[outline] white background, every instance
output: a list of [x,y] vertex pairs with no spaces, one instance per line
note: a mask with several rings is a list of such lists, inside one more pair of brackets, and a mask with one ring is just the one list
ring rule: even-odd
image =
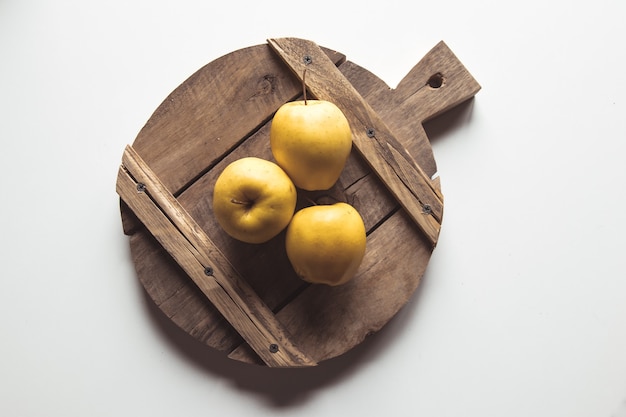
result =
[[[517,416],[626,417],[626,164],[626,46],[626,4],[621,0],[573,1],[450,1],[446,2],[358,1],[138,1],[0,0],[0,250],[0,415],[5,416],[317,416]],[[229,52],[282,36],[300,37],[337,50],[393,86],[439,41],[443,39],[483,87],[472,102],[428,126],[447,202],[442,233],[422,284],[409,303],[382,331],[344,356],[313,369],[270,371],[233,362],[201,346],[162,317],[138,284],[121,226],[115,180],[124,146],[130,143],[161,101],[199,67]]]

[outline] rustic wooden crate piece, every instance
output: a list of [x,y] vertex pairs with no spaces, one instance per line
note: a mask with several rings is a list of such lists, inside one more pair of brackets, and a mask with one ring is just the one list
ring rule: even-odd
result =
[[[284,248],[284,233],[264,245],[250,245],[235,241],[220,229],[211,213],[212,188],[217,176],[230,161],[249,155],[272,159],[269,147],[269,129],[272,115],[283,103],[297,98],[302,92],[300,82],[268,45],[259,45],[231,53],[205,66],[174,91],[155,112],[133,143],[133,147],[185,209],[268,308],[274,311],[286,334],[314,363],[340,355],[386,324],[408,300],[416,289],[430,258],[433,246],[414,224],[357,151],[353,151],[337,185],[327,192],[306,194],[307,199],[335,199],[352,203],[363,216],[369,233],[366,257],[357,277],[345,286],[333,287],[307,284],[298,279],[288,263]],[[440,196],[439,181],[429,179],[437,171],[432,149],[422,126],[423,122],[473,96],[481,88],[444,43],[438,43],[393,90],[374,75],[331,50],[323,49],[350,83],[384,122],[400,145],[405,148],[429,180],[429,186]],[[263,363],[180,267],[122,203],[122,215],[125,232],[131,235],[130,246],[139,279],[158,307],[182,329],[202,342],[229,355],[233,359],[253,363]],[[438,73],[441,86],[431,86],[428,81]],[[299,207],[308,203],[301,197]]]

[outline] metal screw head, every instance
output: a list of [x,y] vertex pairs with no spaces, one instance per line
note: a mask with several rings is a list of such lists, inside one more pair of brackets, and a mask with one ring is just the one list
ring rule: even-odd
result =
[[212,267],[210,266],[206,266],[204,270],[205,275],[210,276],[212,276],[214,271]]
[[136,187],[137,191],[141,193],[145,192],[146,188],[146,185],[142,183],[137,183]]
[[422,208],[423,213],[426,214],[431,214],[432,212],[432,207],[428,204],[424,204]]
[[303,58],[303,61],[305,65],[310,65],[313,61],[311,56],[307,55],[306,54]]
[[279,349],[279,346],[276,344],[270,344],[269,349],[270,352],[273,353],[277,353]]
[[367,136],[370,138],[376,137],[375,136],[375,130],[372,128],[367,128],[366,131]]

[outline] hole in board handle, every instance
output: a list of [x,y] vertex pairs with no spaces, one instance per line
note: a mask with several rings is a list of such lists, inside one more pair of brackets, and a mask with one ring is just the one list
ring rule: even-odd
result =
[[434,89],[440,88],[444,83],[444,79],[443,75],[439,72],[438,72],[430,76],[427,82],[427,85]]

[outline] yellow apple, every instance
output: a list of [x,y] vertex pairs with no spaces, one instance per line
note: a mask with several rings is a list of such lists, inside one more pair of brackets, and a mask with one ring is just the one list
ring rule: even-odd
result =
[[323,100],[303,100],[285,103],[279,108],[274,117],[270,129],[270,144],[272,153],[278,165],[284,169],[297,187],[310,191],[330,189],[336,182],[342,171],[351,150],[352,142],[352,137],[349,123],[342,111],[333,103]]
[[213,208],[216,219],[227,234],[241,241],[249,243],[263,243],[278,235],[288,224],[294,214],[297,196],[296,188],[291,180],[283,170],[276,164],[270,161],[255,157],[245,157],[230,163],[220,174],[216,181],[213,193]]
[[366,246],[366,232],[362,218],[356,209],[348,204],[340,202],[330,205],[321,205],[307,207],[296,212],[287,228],[286,235],[286,249],[288,257],[297,275],[304,280],[309,282],[334,286],[346,283],[355,275],[364,257]]

